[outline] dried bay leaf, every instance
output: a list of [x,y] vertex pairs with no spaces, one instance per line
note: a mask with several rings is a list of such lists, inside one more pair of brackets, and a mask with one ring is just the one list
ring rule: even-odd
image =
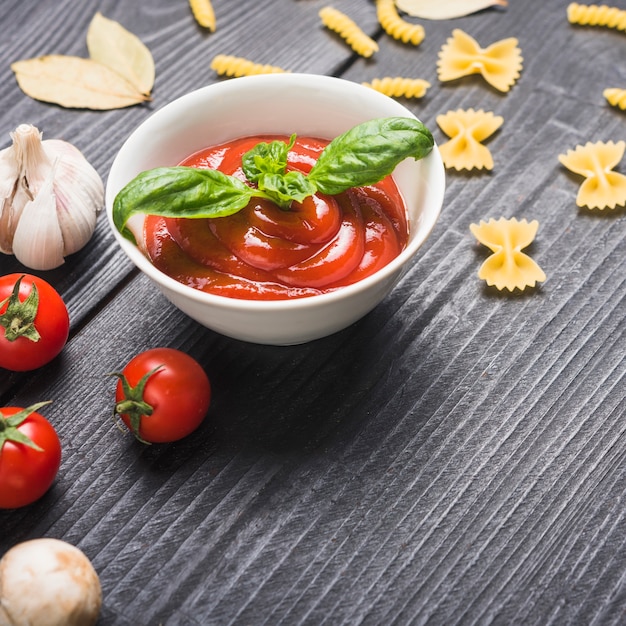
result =
[[131,83],[142,94],[149,95],[153,87],[155,78],[155,67],[153,58],[149,50],[137,36],[130,32],[117,22],[104,17],[101,13],[97,12],[90,23],[87,34],[87,47],[92,60],[108,67]]
[[148,48],[135,36],[118,23],[103,17],[98,11],[92,19],[87,34],[87,45],[90,55],[89,59],[54,54],[18,61],[11,65],[19,86],[28,96],[41,101],[54,103],[69,108],[84,108],[98,110],[116,109],[131,106],[149,100],[155,77],[154,61]]
[[504,7],[508,5],[507,0],[396,0],[396,7],[411,16],[423,19],[438,20],[451,19],[468,15],[493,6],[500,6]]
[[53,103],[69,108],[85,108],[97,110],[103,110],[121,108],[137,104],[148,99],[123,77],[108,67],[90,59],[60,55],[48,55],[14,62],[10,67],[15,73],[20,88],[29,96],[37,100]]

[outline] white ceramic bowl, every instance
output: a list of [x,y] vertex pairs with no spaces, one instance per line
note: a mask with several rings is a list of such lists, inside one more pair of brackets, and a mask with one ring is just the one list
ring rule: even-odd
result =
[[445,183],[444,167],[437,146],[424,160],[407,159],[397,167],[393,176],[407,203],[409,214],[409,243],[399,256],[381,270],[357,283],[334,292],[300,299],[275,301],[250,301],[208,294],[184,285],[157,270],[138,248],[119,234],[112,221],[112,203],[118,191],[140,172],[154,167],[175,165],[195,151],[241,136],[272,133],[310,135],[331,139],[360,123],[375,118],[395,116],[416,117],[398,102],[367,87],[341,79],[318,75],[294,74],[270,74],[224,80],[183,96],[160,109],[140,125],[124,143],[114,161],[106,184],[106,205],[108,217],[115,236],[126,254],[160,289],[175,306],[206,327],[233,338],[256,343],[280,345],[298,344],[326,336],[347,327],[373,309],[391,290],[434,226],[442,206]]

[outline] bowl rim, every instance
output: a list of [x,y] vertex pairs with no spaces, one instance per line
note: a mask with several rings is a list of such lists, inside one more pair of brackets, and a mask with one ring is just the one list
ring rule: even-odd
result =
[[440,152],[436,143],[431,152],[424,160],[434,161],[430,169],[437,175],[433,185],[436,194],[436,210],[430,212],[430,218],[424,223],[420,223],[420,235],[410,239],[404,249],[386,265],[369,276],[349,285],[343,286],[334,291],[298,298],[289,298],[274,300],[259,300],[229,297],[206,292],[184,284],[171,277],[155,267],[141,249],[123,236],[114,225],[112,218],[112,207],[114,196],[110,182],[117,174],[124,151],[155,124],[155,119],[169,114],[195,99],[207,97],[220,97],[222,92],[228,92],[246,84],[292,81],[317,81],[336,88],[351,90],[355,93],[367,93],[369,98],[392,101],[399,112],[410,118],[420,119],[407,108],[397,101],[368,87],[346,79],[323,75],[300,73],[276,73],[233,78],[204,86],[186,93],[167,103],[152,113],[131,132],[117,152],[110,168],[105,191],[105,209],[110,226],[117,241],[131,261],[152,280],[165,289],[186,298],[222,309],[243,309],[267,312],[289,309],[296,310],[321,306],[367,291],[373,286],[384,281],[395,273],[400,273],[428,237],[438,219],[442,209],[445,190],[445,170]]

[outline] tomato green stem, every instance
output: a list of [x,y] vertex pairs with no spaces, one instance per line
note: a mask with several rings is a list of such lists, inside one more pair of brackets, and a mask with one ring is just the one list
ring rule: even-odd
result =
[[51,401],[43,401],[30,406],[10,416],[5,418],[1,411],[0,414],[0,452],[6,442],[20,443],[39,451],[43,451],[43,449],[32,441],[27,435],[18,430],[18,427],[33,413],[43,406],[50,404]]
[[7,307],[4,313],[0,315],[0,324],[5,330],[5,338],[11,342],[23,337],[35,342],[40,341],[40,335],[35,326],[34,321],[38,311],[39,303],[39,296],[37,288],[33,281],[31,291],[23,303],[19,298],[20,283],[25,276],[21,276],[16,282],[10,296],[0,303],[0,309],[7,303]]
[[154,375],[157,371],[163,368],[162,364],[147,372],[133,388],[123,373],[114,372],[110,375],[118,377],[121,382],[123,394],[123,399],[116,403],[114,410],[114,416],[118,417],[125,416],[128,418],[130,430],[138,441],[147,444],[151,443],[142,438],[140,434],[141,421],[143,417],[150,416],[153,412],[154,408],[144,400],[144,395],[145,387],[150,377]]
[[115,409],[115,414],[126,414],[135,411],[139,412],[142,415],[148,416],[152,414],[153,410],[153,407],[147,403],[142,401],[127,400],[123,400],[116,404]]

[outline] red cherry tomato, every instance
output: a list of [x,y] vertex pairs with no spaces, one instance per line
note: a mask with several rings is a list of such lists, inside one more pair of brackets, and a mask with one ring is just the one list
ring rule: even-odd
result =
[[205,417],[209,407],[211,396],[211,389],[208,377],[198,362],[184,352],[169,348],[155,348],[139,354],[128,363],[122,372],[117,375],[119,379],[116,390],[116,413],[141,442],[148,443],[160,443],[176,441],[188,435],[198,427]]
[[0,508],[6,509],[22,507],[36,501],[45,494],[52,484],[57,474],[61,460],[61,446],[58,435],[53,427],[43,416],[35,411],[45,403],[40,403],[24,409],[16,407],[8,407],[0,409]]
[[26,371],[38,368],[46,364],[59,354],[66,343],[69,333],[69,317],[67,309],[61,297],[53,287],[38,277],[27,274],[11,274],[0,277],[0,367],[15,371]]

